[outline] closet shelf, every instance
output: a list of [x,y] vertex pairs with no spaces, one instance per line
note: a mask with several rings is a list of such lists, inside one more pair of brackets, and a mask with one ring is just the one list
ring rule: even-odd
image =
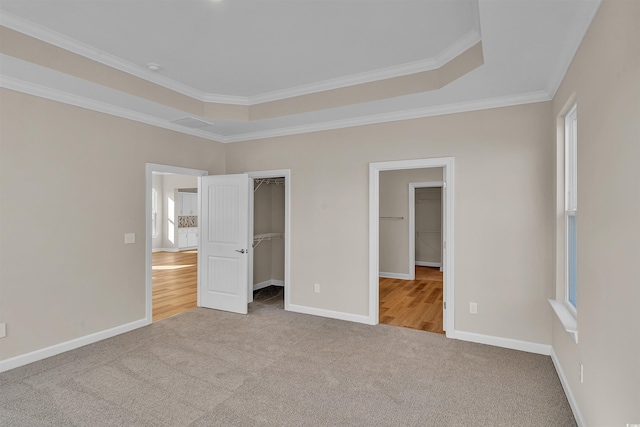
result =
[[284,178],[257,178],[259,179],[254,179],[254,192],[257,191],[259,187],[263,184],[269,184],[282,185],[286,184]]
[[283,237],[283,233],[261,233],[263,234],[258,234],[254,235],[252,248],[255,248],[263,241],[265,240],[270,241],[274,239],[282,239]]

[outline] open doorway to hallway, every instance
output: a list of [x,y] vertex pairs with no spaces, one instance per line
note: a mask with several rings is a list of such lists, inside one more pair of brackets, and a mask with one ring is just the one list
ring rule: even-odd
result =
[[376,229],[371,229],[378,251],[378,257],[372,259],[377,264],[376,309],[379,323],[444,334],[447,329],[447,314],[445,306],[448,297],[453,297],[447,291],[447,285],[452,284],[451,275],[447,274],[447,258],[452,261],[445,244],[448,236],[448,223],[452,228],[452,221],[448,214],[445,191],[447,181],[452,179],[452,159],[427,159],[423,161],[406,161],[372,164],[372,191],[378,190],[370,211],[377,214]]
[[197,307],[198,270],[197,266],[199,225],[198,177],[207,175],[206,171],[156,164],[146,164],[147,209],[146,264],[146,320],[150,323],[190,310]]
[[198,237],[198,176],[153,171],[152,176],[151,203],[152,264],[152,300],[153,322],[193,309],[197,307],[197,259]]
[[[380,277],[379,319],[380,323],[444,334],[443,315],[443,203],[442,180],[428,182],[410,182],[408,186],[409,267],[414,271],[413,278],[405,280]],[[398,183],[398,178],[410,179],[415,178],[441,179],[442,168],[435,168],[428,170],[413,170],[381,172],[381,204],[387,202],[388,196],[383,191],[405,191],[405,182]],[[391,245],[396,239],[390,238],[387,234],[382,234],[381,245]],[[387,181],[395,178],[396,185],[389,188]],[[381,229],[390,227],[386,222],[381,222]]]

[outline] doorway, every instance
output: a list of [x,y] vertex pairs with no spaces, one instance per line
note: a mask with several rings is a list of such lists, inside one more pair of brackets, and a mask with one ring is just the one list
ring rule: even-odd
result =
[[[382,271],[394,265],[389,259],[390,253],[402,253],[397,246],[408,239],[408,251],[401,256],[409,260],[408,279],[399,274],[380,273],[379,292],[379,323],[443,334],[443,312],[442,231],[443,220],[442,209],[442,193],[443,181],[419,182],[409,182],[413,179],[432,178],[442,180],[442,168],[387,171],[381,172],[380,209],[382,213],[392,208],[398,209],[403,216],[394,222],[380,219],[380,262]],[[402,212],[402,203],[398,204],[397,199],[408,200],[406,210]],[[396,264],[395,269],[403,266]]]
[[[454,158],[443,158],[423,159],[370,163],[370,204],[369,209],[370,239],[369,254],[370,258],[369,285],[369,321],[373,324],[379,323],[380,279],[380,222],[384,220],[396,220],[394,214],[380,211],[380,173],[384,171],[395,171],[411,169],[425,169],[442,168],[443,182],[442,186],[443,198],[443,209],[442,266],[443,272],[442,287],[443,327],[449,337],[453,336],[454,328],[454,307],[453,232]],[[409,271],[391,279],[415,280],[415,252],[411,252]]]
[[196,190],[198,177],[207,175],[208,171],[147,163],[146,171],[146,322],[150,323],[179,313],[194,308],[197,287],[198,205]]
[[250,235],[252,239],[251,250],[249,254],[249,265],[248,302],[282,308],[288,311],[289,299],[289,263],[290,221],[289,216],[290,170],[275,170],[248,173],[253,183],[252,187],[253,191],[250,195]]
[[[284,212],[284,233],[271,230],[261,233],[260,239],[283,240],[284,246],[284,271],[282,283],[284,287],[284,309],[289,311],[290,249],[291,230],[290,211],[290,170],[279,170],[203,177],[199,181],[200,207],[201,212],[200,229],[201,234],[198,257],[198,306],[243,314],[247,314],[249,310],[249,303],[253,295],[254,241],[254,190],[256,186],[254,180],[284,180],[284,206],[278,202],[280,213]],[[268,278],[265,285],[269,286],[282,279]],[[282,230],[282,215],[279,216],[278,229]],[[282,268],[282,257],[280,257],[280,271]]]

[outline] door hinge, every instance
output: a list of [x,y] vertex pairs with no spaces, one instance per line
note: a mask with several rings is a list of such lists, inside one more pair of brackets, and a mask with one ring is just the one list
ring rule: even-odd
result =
[[445,311],[446,309],[446,302],[447,301],[443,302],[443,307]]

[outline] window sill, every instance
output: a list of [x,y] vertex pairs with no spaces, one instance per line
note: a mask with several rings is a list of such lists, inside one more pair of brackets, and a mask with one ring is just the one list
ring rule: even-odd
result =
[[578,338],[577,321],[575,315],[570,311],[565,302],[559,301],[553,299],[549,299],[548,301],[565,329],[570,335],[575,343],[578,343]]

